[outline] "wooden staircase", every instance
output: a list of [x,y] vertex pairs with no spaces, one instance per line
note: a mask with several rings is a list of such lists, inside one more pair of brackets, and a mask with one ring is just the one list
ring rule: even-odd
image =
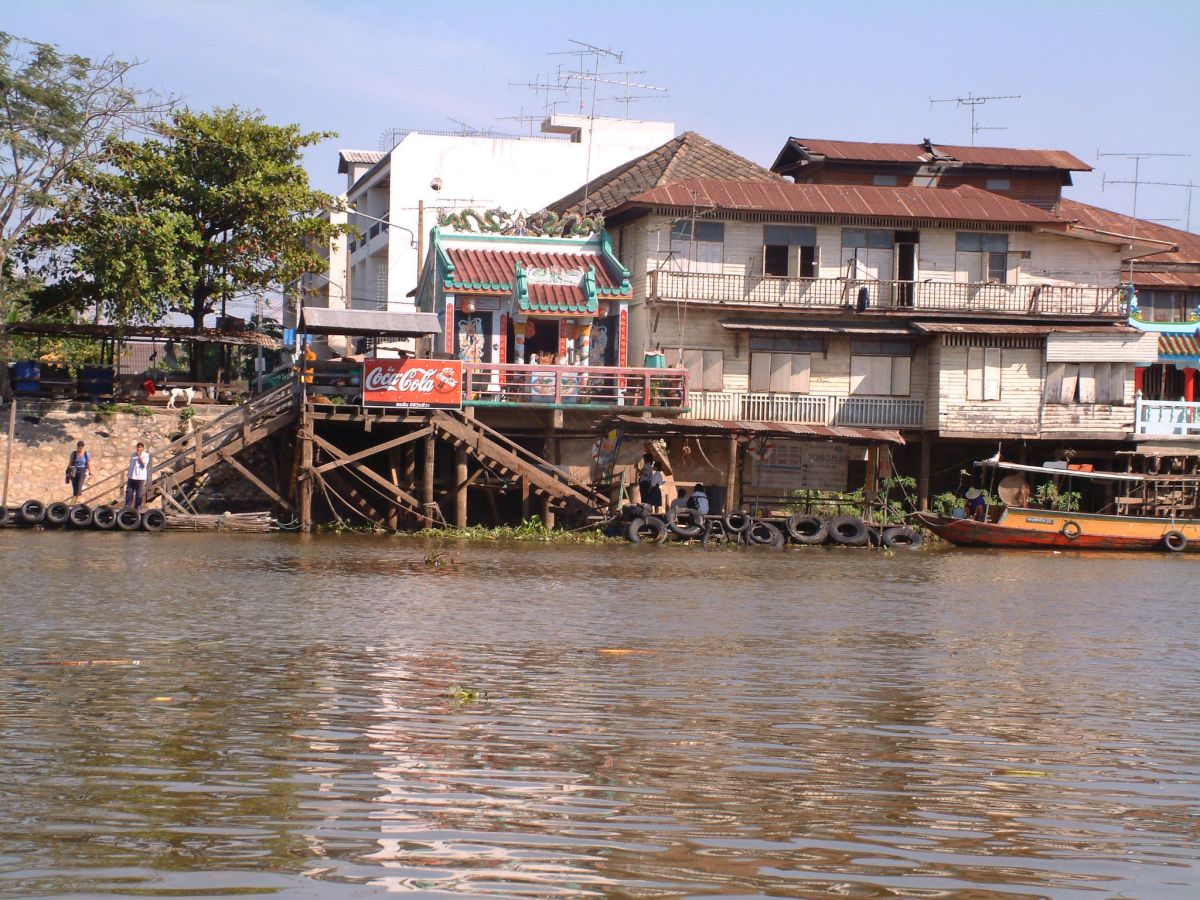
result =
[[[220,416],[163,447],[151,448],[151,470],[146,492],[146,501],[199,475],[221,462],[228,463],[268,496],[285,508],[291,507],[286,500],[263,482],[235,458],[238,453],[294,423],[299,407],[299,384],[291,381],[274,390],[231,408]],[[80,500],[93,504],[114,497],[123,497],[127,474],[122,470],[87,486]]]
[[477,420],[455,410],[439,410],[431,414],[430,423],[444,440],[457,448],[463,448],[483,466],[501,477],[521,479],[528,484],[531,493],[563,508],[574,508],[589,512],[601,512],[609,507],[609,499],[578,479]]

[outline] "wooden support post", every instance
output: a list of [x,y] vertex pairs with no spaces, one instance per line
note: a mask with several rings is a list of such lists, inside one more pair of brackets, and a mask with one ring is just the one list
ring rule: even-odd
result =
[[530,488],[528,481],[522,478],[520,481],[521,501],[521,515],[522,521],[527,521],[531,515]]
[[434,502],[434,490],[436,463],[436,436],[431,433],[424,438],[424,449],[422,491],[421,499],[424,505],[424,512],[430,516]]
[[468,507],[468,471],[467,452],[465,446],[460,446],[455,449],[454,502],[454,526],[461,529],[467,527]]
[[17,407],[17,401],[15,395],[10,398],[9,418],[7,436],[5,467],[2,492],[0,492],[0,506],[7,506],[12,454],[15,437],[15,427]]
[[555,526],[555,511],[552,502],[552,498],[548,495],[543,497],[542,504],[542,511],[541,515],[543,523],[547,529],[553,529]]
[[297,438],[300,442],[300,459],[298,493],[299,514],[301,531],[306,533],[312,531],[312,502],[314,487],[312,430],[314,425],[310,414],[306,408],[300,418],[300,427]]
[[403,450],[403,471],[402,475],[403,483],[403,487],[411,493],[416,493],[416,449],[414,445],[406,445]]
[[[397,488],[401,487],[400,478],[401,458],[401,448],[395,447],[388,450],[388,470],[391,481]],[[400,504],[394,501],[388,511],[387,520],[387,527],[395,532],[399,527]]]
[[931,438],[924,433],[920,439],[920,451],[917,493],[918,510],[927,511],[929,507],[931,457]]
[[740,447],[736,434],[730,434],[727,439],[728,459],[726,477],[726,512],[738,509],[739,503],[739,461]]

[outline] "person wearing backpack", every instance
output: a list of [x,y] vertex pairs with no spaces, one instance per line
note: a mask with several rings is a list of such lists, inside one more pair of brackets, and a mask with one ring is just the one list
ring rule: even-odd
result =
[[82,494],[86,480],[91,477],[90,460],[90,455],[85,449],[84,441],[78,441],[75,450],[71,453],[66,472],[66,483],[72,484],[73,500],[77,503]]

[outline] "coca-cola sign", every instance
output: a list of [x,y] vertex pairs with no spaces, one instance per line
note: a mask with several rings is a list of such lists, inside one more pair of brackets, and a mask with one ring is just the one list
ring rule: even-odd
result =
[[462,362],[457,360],[400,359],[366,359],[364,363],[363,381],[363,405],[370,406],[429,408],[462,408]]

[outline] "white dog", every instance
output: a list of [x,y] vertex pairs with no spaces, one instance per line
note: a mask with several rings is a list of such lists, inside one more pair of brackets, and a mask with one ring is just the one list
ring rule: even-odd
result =
[[186,401],[185,406],[190,407],[194,398],[198,392],[196,388],[190,386],[186,388],[171,388],[167,408],[171,409],[176,408],[176,401],[182,399]]

